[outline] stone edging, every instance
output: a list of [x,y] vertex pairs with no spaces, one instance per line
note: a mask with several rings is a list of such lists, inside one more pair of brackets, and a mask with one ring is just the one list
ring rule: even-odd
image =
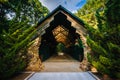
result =
[[35,72],[32,72],[29,76],[24,79],[25,80],[27,80],[35,74]]
[[92,71],[88,71],[89,74],[97,80],[100,80],[97,76],[93,75],[94,74],[90,72]]

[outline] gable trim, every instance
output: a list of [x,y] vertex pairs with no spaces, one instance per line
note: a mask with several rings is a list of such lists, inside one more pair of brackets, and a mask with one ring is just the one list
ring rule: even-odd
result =
[[65,12],[67,14],[76,21],[84,27],[86,27],[83,25],[85,25],[83,20],[82,20],[73,14],[65,8],[64,7],[60,5],[61,6],[59,6],[55,9],[49,14],[44,18],[39,21],[37,25],[37,27],[45,21],[45,20],[49,18],[56,13],[56,12],[61,11]]

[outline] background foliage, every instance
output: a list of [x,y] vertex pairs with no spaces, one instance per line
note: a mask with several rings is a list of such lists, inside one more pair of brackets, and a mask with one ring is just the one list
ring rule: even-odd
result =
[[31,39],[35,33],[35,28],[34,28],[39,20],[40,19],[47,15],[49,11],[43,6],[41,4],[39,1],[40,0],[0,0],[0,45],[1,43],[0,50],[0,79],[6,79],[10,77],[16,73],[17,73],[23,70],[26,66],[27,65],[26,60],[26,50],[30,43]]
[[[75,15],[83,20],[87,23],[89,23],[89,26],[91,26],[95,28],[97,28],[97,26],[98,22],[97,22],[95,14],[96,14],[96,10],[98,9],[103,10],[104,6],[104,4],[105,0],[87,0],[85,5],[80,9],[76,12],[78,13],[75,13]],[[102,11],[101,14],[103,13]]]
[[[86,24],[89,34],[87,41],[88,44],[91,48],[92,52],[89,54],[88,55],[88,59],[93,66],[97,68],[98,71],[102,74],[107,74],[112,77],[116,78],[120,78],[120,45],[120,19],[118,19],[120,16],[120,0],[101,0],[88,0],[86,5],[80,10],[78,12],[76,15],[81,16],[79,17],[86,21],[87,25]],[[96,25],[96,28],[92,28],[95,27]],[[97,25],[96,23],[97,20]],[[93,4],[94,2],[94,6]],[[100,1],[102,2],[99,2]]]

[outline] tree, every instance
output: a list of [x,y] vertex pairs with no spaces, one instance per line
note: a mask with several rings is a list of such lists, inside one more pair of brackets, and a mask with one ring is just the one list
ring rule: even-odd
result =
[[[94,67],[96,67],[99,72],[103,74],[107,74],[111,77],[118,78],[120,78],[120,63],[119,65],[120,61],[120,40],[119,42],[120,36],[120,22],[119,24],[120,20],[117,18],[120,16],[119,12],[120,14],[120,5],[119,7],[120,2],[119,0],[111,1],[113,0],[108,0],[105,5],[104,14],[101,16],[99,12],[99,8],[96,12],[96,15],[98,23],[98,29],[92,30],[94,29],[89,30],[90,35],[87,40],[88,45],[91,47],[92,53],[91,53],[92,55],[89,54],[88,57],[89,60]],[[116,10],[117,8],[117,12]]]
[[39,19],[43,18],[44,16],[48,14],[48,10],[43,6],[41,4],[38,0],[3,0],[1,1],[0,2],[0,12],[1,10],[0,17],[0,45],[1,43],[0,50],[0,79],[7,79],[13,75],[23,70],[26,66],[27,65],[26,60],[26,51],[27,47],[31,44],[31,40],[34,35],[36,32],[36,31],[35,27]]
[[34,25],[38,23],[38,21],[48,14],[48,12],[49,12],[47,8],[43,6],[42,5],[39,1],[40,0],[2,0],[4,1],[0,1],[0,12],[1,10],[0,17],[0,24],[1,26],[0,25],[1,30],[0,28],[1,32],[3,28],[6,29],[8,29],[9,26],[7,24],[8,21],[14,18],[15,20],[16,18],[16,22],[21,22],[27,19],[29,20],[29,24],[33,24],[31,25],[35,24]]
[[[105,0],[87,0],[86,4],[80,9],[77,11],[78,12],[74,14],[83,20],[87,23],[90,24],[88,25],[94,27],[92,28],[97,28],[97,23],[98,25],[95,14],[97,9],[99,8],[101,10],[105,9],[104,8],[104,4]],[[102,11],[101,14],[103,13]]]

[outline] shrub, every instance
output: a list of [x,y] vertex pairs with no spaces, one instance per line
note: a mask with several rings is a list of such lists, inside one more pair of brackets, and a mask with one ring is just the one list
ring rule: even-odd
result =
[[[15,24],[13,20],[10,25],[11,27],[7,30],[9,31],[3,31],[1,35],[0,33],[0,44],[3,44],[0,47],[0,79],[6,79],[19,72],[23,70],[24,70],[24,67],[25,69],[27,63],[26,62],[26,58],[25,60],[26,54],[26,48],[28,47],[28,43],[29,43],[31,38],[35,32],[34,29],[35,28],[28,25],[26,24],[27,22],[28,21],[16,23]],[[27,27],[29,26],[29,28]]]
[[56,51],[57,49],[57,52],[64,52],[65,50],[65,45],[62,43],[58,43],[57,47]]

